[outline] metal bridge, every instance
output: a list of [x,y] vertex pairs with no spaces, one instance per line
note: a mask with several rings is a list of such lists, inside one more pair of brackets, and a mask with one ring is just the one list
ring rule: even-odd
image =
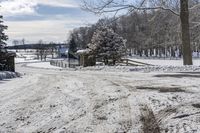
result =
[[18,50],[23,49],[42,49],[55,48],[59,48],[64,47],[62,46],[68,47],[68,44],[64,43],[54,43],[44,44],[40,44],[38,43],[34,44],[30,43],[32,44],[17,45],[13,46],[8,46],[5,48],[10,49],[14,49]]

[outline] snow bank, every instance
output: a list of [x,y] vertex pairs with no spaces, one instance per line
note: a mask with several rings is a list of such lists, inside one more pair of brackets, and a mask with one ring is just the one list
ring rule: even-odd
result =
[[115,72],[188,72],[186,71],[191,72],[199,72],[200,70],[200,66],[96,66],[92,67],[79,67],[74,70],[87,71],[98,71]]
[[6,79],[17,78],[15,77],[20,77],[20,74],[15,72],[4,71],[0,71],[0,80]]
[[[41,61],[42,60],[34,59],[20,58],[15,58],[15,63],[17,64],[30,63],[40,63]],[[47,58],[46,61],[48,61],[53,60],[51,58]],[[59,59],[56,59],[56,60],[60,60]],[[61,60],[62,60],[64,59],[60,59]]]
[[33,60],[28,60],[25,58],[15,58],[15,62],[16,64],[25,63],[38,62],[39,62],[39,60],[35,60],[31,59]]
[[[154,65],[167,66],[183,66],[183,59],[147,59],[139,58],[141,59],[132,58],[128,58],[131,60],[137,61],[145,63]],[[200,66],[200,60],[198,59],[193,59],[193,65],[196,66]]]
[[138,67],[130,68],[129,71],[136,71],[151,72],[196,72],[200,71],[200,66],[143,66],[141,67],[142,66]]
[[195,65],[187,66],[183,66],[183,60],[181,59],[174,60],[166,59],[167,60],[161,59],[135,59],[131,58],[131,60],[145,63],[155,65],[153,66],[117,66],[102,66],[84,67],[78,67],[77,70],[86,71],[98,71],[115,72],[188,72],[186,71],[193,72],[199,72],[200,70],[200,60],[198,59],[193,59],[193,64]]
[[[182,60],[162,60],[156,59],[153,61],[152,61],[153,59],[148,60],[146,59],[135,59],[133,60],[138,61],[146,63],[155,65],[155,66],[119,66],[121,65],[115,66],[100,66],[85,67],[67,68],[63,68],[56,66],[51,65],[49,61],[47,62],[42,62],[38,60],[33,60],[29,62],[28,61],[23,62],[23,60],[21,61],[17,58],[18,61],[22,63],[27,63],[26,67],[27,66],[30,67],[46,69],[56,69],[61,70],[59,69],[74,71],[96,71],[115,72],[200,72],[200,60],[194,60],[194,64],[196,65],[190,66],[183,66],[182,64]],[[156,65],[157,64],[161,64],[160,65]],[[59,60],[64,60],[62,59],[61,59]]]

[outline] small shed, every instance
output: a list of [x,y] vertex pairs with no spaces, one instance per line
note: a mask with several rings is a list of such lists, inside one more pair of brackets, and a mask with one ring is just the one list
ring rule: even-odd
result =
[[86,67],[89,66],[95,66],[96,64],[96,60],[94,56],[91,56],[90,51],[89,49],[85,49],[81,50],[79,50],[78,49],[77,54],[81,57],[79,58],[80,66]]
[[4,52],[6,53],[2,52],[4,53],[0,53],[0,70],[3,71],[10,71],[15,72],[15,61],[16,53],[12,52]]

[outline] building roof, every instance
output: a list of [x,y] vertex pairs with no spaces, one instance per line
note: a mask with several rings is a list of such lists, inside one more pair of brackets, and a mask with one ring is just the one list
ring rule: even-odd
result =
[[77,54],[81,55],[85,54],[89,54],[90,50],[88,49],[81,49],[83,50],[79,50],[78,49]]

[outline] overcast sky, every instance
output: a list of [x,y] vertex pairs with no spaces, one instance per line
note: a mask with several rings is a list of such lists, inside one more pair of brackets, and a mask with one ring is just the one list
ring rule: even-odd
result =
[[100,18],[91,13],[86,12],[81,10],[79,5],[81,0],[0,0],[0,14],[4,16],[4,20],[6,25],[8,25],[8,29],[6,32],[9,36],[9,44],[15,39],[20,39],[24,38],[28,42],[36,42],[41,39],[48,42],[52,41],[61,42],[67,40],[68,35],[69,31],[76,27],[85,26],[83,25],[94,23]]

